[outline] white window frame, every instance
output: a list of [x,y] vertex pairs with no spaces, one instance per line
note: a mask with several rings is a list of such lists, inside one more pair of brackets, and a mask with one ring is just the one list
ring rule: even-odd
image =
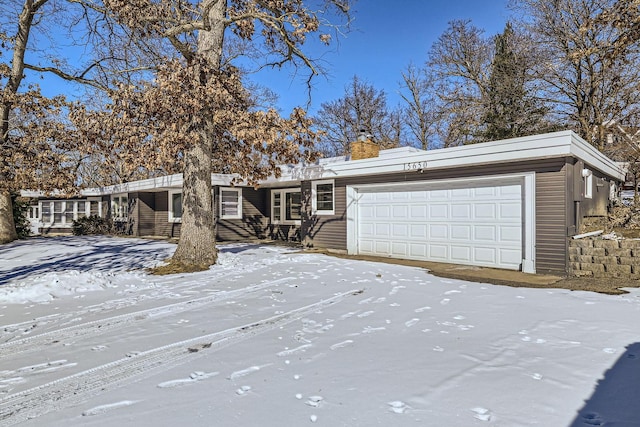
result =
[[173,203],[173,196],[177,194],[180,194],[181,198],[181,204],[182,202],[182,191],[180,190],[170,190],[168,193],[168,222],[176,223],[180,223],[181,222],[182,214],[180,216],[176,216],[175,213]]
[[[220,219],[242,219],[242,201],[243,203],[242,194],[242,188],[228,187],[220,187],[219,200],[219,205]],[[226,192],[235,192],[237,195],[237,213],[233,215],[226,214],[228,215],[223,214],[224,210],[223,209],[223,199],[222,195],[223,191]]]
[[583,169],[582,171],[582,175],[584,180],[584,195],[585,199],[592,199],[593,197],[593,174],[591,170],[587,169]]
[[[317,215],[335,215],[335,180],[323,180],[321,181],[316,181],[312,182],[312,198],[311,196],[312,204],[312,214]],[[332,201],[332,209],[318,209],[318,196],[317,189],[318,185],[325,185],[330,183],[332,187],[332,193],[331,197]]]
[[[111,196],[111,216],[114,221],[128,221],[129,198],[128,193],[122,193],[120,194],[115,194]],[[122,201],[125,197],[127,201],[126,206],[122,210]]]
[[[79,217],[78,202],[85,202],[84,216],[88,216],[89,209],[87,199],[74,200],[60,199],[58,200],[50,200],[40,201],[37,206],[34,207],[38,209],[38,220],[48,227],[54,227],[65,228],[72,227],[73,221],[77,221]],[[45,205],[49,210],[50,220],[45,222],[43,216],[43,210],[45,210]],[[55,211],[55,203],[60,203],[61,208],[60,211]],[[55,220],[56,213],[60,215],[61,221],[57,222]],[[72,214],[72,218],[67,222],[68,216],[67,214]],[[36,219],[35,217],[31,219]]]
[[[301,193],[301,211],[302,209],[302,197],[301,190],[298,186],[298,188],[293,188],[275,189],[271,190],[271,213],[270,218],[272,224],[293,225],[301,225],[301,219],[295,220],[288,220],[286,213],[286,195],[289,193]],[[274,209],[274,200],[275,194],[280,194],[280,220],[275,220]]]

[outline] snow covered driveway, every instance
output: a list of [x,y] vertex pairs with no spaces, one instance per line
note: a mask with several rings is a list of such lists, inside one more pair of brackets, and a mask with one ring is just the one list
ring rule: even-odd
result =
[[640,426],[637,398],[640,391],[640,294],[636,288],[626,295],[614,296],[575,291],[514,288],[437,278],[418,268],[334,258],[271,245],[221,244],[220,263],[206,272],[150,277],[143,270],[170,256],[176,246],[158,241],[97,237],[67,237],[21,241],[0,247],[0,426],[295,426],[313,424],[329,426],[576,426],[610,425]]

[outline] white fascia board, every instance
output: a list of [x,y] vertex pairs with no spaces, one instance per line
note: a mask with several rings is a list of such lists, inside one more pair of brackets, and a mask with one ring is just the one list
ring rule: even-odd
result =
[[573,156],[581,159],[610,176],[620,178],[621,170],[615,164],[584,141],[579,139],[571,130],[552,133],[463,146],[446,148],[428,151],[422,151],[399,158],[390,159],[382,157],[312,167],[305,174],[313,179],[336,178],[336,177],[405,172],[410,173],[414,171],[473,166],[539,159]]
[[428,151],[421,151],[398,158],[389,159],[382,157],[347,162],[340,164],[334,164],[310,167],[314,171],[307,171],[305,175],[310,176],[314,179],[331,178],[347,176],[400,172],[411,172],[415,170],[423,170],[460,167],[496,163],[568,156],[571,154],[571,131],[548,134],[463,146],[446,148]]
[[81,191],[82,196],[96,196],[117,194],[135,192],[149,190],[153,190],[175,188],[182,188],[183,179],[182,174],[174,174],[165,176],[129,182],[125,183],[102,187],[86,189]]
[[615,177],[620,181],[625,181],[625,170],[617,163],[607,157],[590,144],[576,134],[572,134],[572,140],[571,151],[574,156],[582,160],[590,166],[610,176]]

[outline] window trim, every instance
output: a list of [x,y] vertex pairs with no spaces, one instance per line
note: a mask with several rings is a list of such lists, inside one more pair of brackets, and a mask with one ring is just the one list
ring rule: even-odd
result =
[[[302,213],[302,190],[298,187],[291,188],[280,188],[271,190],[271,201],[270,218],[271,224],[278,225],[301,225],[301,219],[295,220],[288,220],[286,213],[286,195],[289,193],[300,193],[301,197],[301,215]],[[274,220],[274,196],[276,193],[280,193],[280,220]]]
[[584,179],[584,198],[587,199],[592,199],[593,197],[593,172],[590,170],[586,168],[582,170],[582,175]]
[[[37,209],[37,217],[28,218],[32,221],[36,220],[47,227],[54,228],[68,228],[72,227],[74,221],[76,221],[80,218],[79,214],[83,213],[85,217],[88,216],[88,206],[87,199],[51,199],[47,200],[40,200],[37,205],[31,207]],[[78,202],[84,202],[85,206],[84,213],[78,210]],[[44,210],[48,210],[49,221],[45,221],[44,214]],[[57,211],[55,209],[55,203],[60,203],[61,210]],[[56,222],[55,217],[59,213],[61,221]],[[72,218],[68,218],[70,214]]]
[[[313,181],[311,188],[312,214],[317,215],[335,215],[335,202],[336,204],[335,195],[335,180],[323,180],[319,181]],[[331,194],[332,202],[332,209],[318,209],[318,196],[317,189],[318,185],[325,185],[330,183],[332,187],[332,196]]]
[[[128,221],[129,209],[129,197],[128,193],[120,193],[111,195],[110,205],[111,207],[111,217],[114,221],[123,222]],[[116,199],[118,200],[118,206],[122,205],[122,198],[126,198],[127,202],[126,204],[126,208],[123,212],[124,212],[124,216],[117,215],[114,208]],[[119,214],[121,212],[116,212]]]
[[182,214],[178,217],[175,216],[175,214],[173,204],[173,196],[176,194],[180,194],[181,198],[181,204],[182,202],[182,190],[169,190],[168,193],[168,222],[173,223],[180,223],[182,219]]
[[[230,187],[220,187],[219,198],[219,207],[220,219],[243,219],[242,212],[242,204],[243,200],[242,193],[242,188]],[[237,195],[237,214],[233,215],[223,215],[223,199],[222,195],[223,191],[230,192],[235,192]]]

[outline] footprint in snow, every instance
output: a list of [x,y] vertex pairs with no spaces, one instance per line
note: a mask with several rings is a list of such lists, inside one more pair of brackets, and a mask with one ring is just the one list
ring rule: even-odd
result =
[[249,392],[252,388],[251,386],[245,385],[236,390],[236,394],[239,395],[243,395]]
[[414,318],[410,320],[406,322],[405,321],[405,326],[408,327],[414,326],[414,325],[420,321],[420,319],[416,318]]
[[331,345],[329,349],[334,350],[348,346],[352,344],[353,344],[353,340],[347,340]]
[[248,368],[234,372],[227,378],[232,381],[238,378],[243,377],[258,371],[263,368],[272,365],[270,364],[265,364],[267,365],[257,366],[252,366]]
[[195,371],[190,374],[188,378],[179,379],[162,382],[157,385],[158,388],[171,388],[178,387],[191,384],[200,381],[216,376],[220,373],[216,372],[207,373],[200,371]]
[[374,313],[374,311],[367,311],[357,315],[358,318],[362,318],[367,317]]
[[390,401],[392,402],[388,402],[389,408],[390,411],[399,414],[403,414],[406,410],[411,408],[407,405],[407,404],[401,401]]
[[124,400],[126,401],[122,401],[104,405],[97,406],[93,408],[87,410],[82,413],[82,416],[93,416],[103,414],[112,410],[132,405],[138,402],[134,401]]
[[389,295],[394,295],[401,289],[407,288],[406,287],[402,285],[397,285],[399,286],[394,286],[389,293]]
[[313,395],[315,396],[309,396],[305,404],[312,407],[320,407],[324,399],[323,397],[318,395]]
[[488,409],[480,407],[475,407],[477,408],[472,408],[471,411],[475,413],[474,418],[475,418],[482,421],[490,421],[491,419],[491,413]]

